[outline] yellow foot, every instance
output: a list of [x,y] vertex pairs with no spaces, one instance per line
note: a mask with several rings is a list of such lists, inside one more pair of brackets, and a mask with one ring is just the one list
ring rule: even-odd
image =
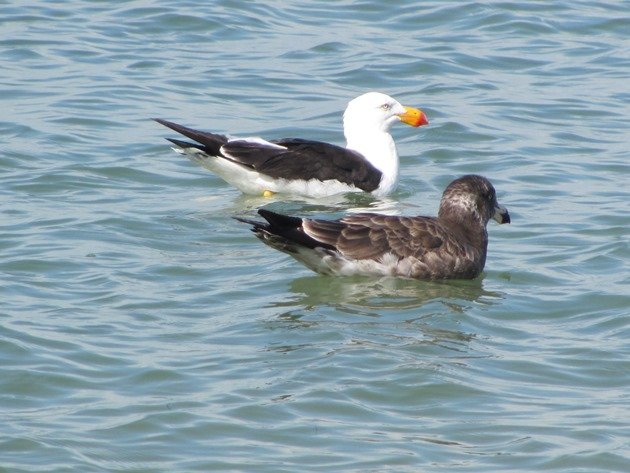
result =
[[263,197],[270,197],[274,195],[275,193],[275,192],[268,190],[264,190],[262,194]]

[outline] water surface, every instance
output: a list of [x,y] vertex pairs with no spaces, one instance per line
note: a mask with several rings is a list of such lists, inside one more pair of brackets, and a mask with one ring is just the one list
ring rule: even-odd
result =
[[[630,47],[628,8],[623,2],[359,2],[233,1],[3,2],[0,25],[0,113],[2,201],[0,336],[0,470],[13,472],[100,471],[265,471],[598,472],[629,471],[629,357],[628,138]],[[305,215],[334,216],[363,209],[412,214],[435,214],[442,188],[465,172],[489,176],[512,216],[512,225],[489,225],[490,245],[485,273],[478,280],[435,283],[386,279],[323,277],[264,246],[232,216],[252,216],[259,206]],[[368,90],[379,90],[426,111],[432,124],[419,130],[398,126],[393,130],[401,157],[401,187],[382,203],[358,196],[313,202],[245,197],[204,170],[173,153],[164,138],[173,134],[148,119],[155,116],[222,133],[318,139],[342,144],[341,113],[348,100]]]

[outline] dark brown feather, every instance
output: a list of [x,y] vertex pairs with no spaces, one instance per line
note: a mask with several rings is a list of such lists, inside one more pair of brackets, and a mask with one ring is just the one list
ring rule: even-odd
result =
[[[359,266],[364,273],[396,275],[423,279],[474,278],[484,269],[488,240],[486,224],[499,211],[500,223],[508,223],[510,219],[506,209],[499,206],[492,186],[484,177],[470,175],[453,181],[444,192],[438,217],[405,217],[374,214],[355,214],[335,220],[308,219],[284,216],[260,209],[259,212],[269,223],[254,223],[254,231],[263,241],[281,250],[290,253],[316,271],[336,274],[344,265],[373,260],[374,264]],[[328,262],[314,263],[318,250],[322,250],[321,259],[325,255]],[[306,258],[299,248],[314,250],[312,257]]]

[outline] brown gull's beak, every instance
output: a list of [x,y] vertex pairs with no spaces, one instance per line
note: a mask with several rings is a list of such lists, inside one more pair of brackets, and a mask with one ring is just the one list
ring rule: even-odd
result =
[[498,204],[497,205],[494,210],[493,219],[497,221],[500,224],[510,223],[511,221],[509,213],[506,207],[505,207]]

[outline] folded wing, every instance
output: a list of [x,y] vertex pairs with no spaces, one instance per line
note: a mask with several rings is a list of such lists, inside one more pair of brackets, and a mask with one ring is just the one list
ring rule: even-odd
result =
[[195,148],[210,156],[225,159],[274,179],[327,181],[334,180],[368,192],[374,191],[380,184],[382,173],[357,152],[336,145],[318,141],[299,139],[285,139],[270,141],[259,138],[229,138],[224,135],[196,130],[163,119],[154,119],[159,123],[197,142],[191,143],[174,139],[169,140],[181,149]]
[[400,259],[408,257],[422,258],[425,253],[438,250],[443,244],[443,240],[439,235],[439,224],[431,217],[405,217],[387,216],[376,214],[360,214],[345,217],[337,221],[315,220],[304,220],[302,225],[305,233],[321,243],[335,247],[343,256],[353,259],[371,259],[376,260],[387,254],[392,254]]
[[285,139],[266,142],[259,140],[240,139],[228,141],[220,150],[225,157],[273,178],[293,180],[308,180],[315,179],[321,181],[334,180],[357,187],[368,192],[376,190],[383,174],[356,152],[339,146],[323,142],[299,139]]

